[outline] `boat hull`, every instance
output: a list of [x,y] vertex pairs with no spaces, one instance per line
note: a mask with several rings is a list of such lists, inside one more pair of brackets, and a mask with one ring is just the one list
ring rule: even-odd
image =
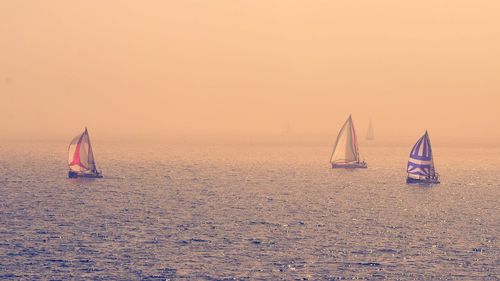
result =
[[359,162],[361,163],[357,163],[341,164],[331,163],[332,167],[332,169],[339,169],[337,168],[344,169],[356,169],[360,168],[363,169],[368,168],[367,164],[363,162]]
[[103,177],[101,173],[81,173],[70,171],[68,173],[68,178],[101,178]]
[[408,177],[406,181],[407,184],[418,184],[425,185],[438,184],[441,182],[437,179],[416,179]]

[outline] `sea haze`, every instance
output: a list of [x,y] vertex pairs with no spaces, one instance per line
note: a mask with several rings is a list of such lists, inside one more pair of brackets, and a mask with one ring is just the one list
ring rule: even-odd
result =
[[405,182],[405,167],[411,144],[407,147],[361,146],[370,168],[357,170],[331,170],[328,162],[331,151],[329,146],[237,145],[193,145],[98,143],[94,148],[97,164],[103,170],[104,179],[90,180],[66,179],[67,143],[0,143],[0,280],[166,280],[264,280],[277,279],[290,280],[397,279],[437,280],[498,280],[500,276],[500,202],[500,149],[434,147],[436,165],[443,183],[433,187],[407,186]]

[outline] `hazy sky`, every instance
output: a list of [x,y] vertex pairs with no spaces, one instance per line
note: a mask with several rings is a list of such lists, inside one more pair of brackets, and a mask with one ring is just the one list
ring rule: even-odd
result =
[[500,0],[427,0],[411,1],[393,0],[293,1],[289,0],[111,1],[93,0],[35,1],[1,0],[0,5],[0,138],[72,138],[87,125],[93,134],[105,139],[126,136],[165,137],[195,135],[248,135],[263,136],[281,133],[289,122],[295,134],[315,136],[334,136],[350,112],[361,135],[365,134],[369,119],[373,119],[377,136],[381,138],[409,136],[415,139],[427,128],[434,139],[470,139],[492,143],[500,141]]

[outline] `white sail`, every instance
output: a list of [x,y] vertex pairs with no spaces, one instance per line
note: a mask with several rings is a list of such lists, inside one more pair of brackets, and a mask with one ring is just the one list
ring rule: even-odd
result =
[[347,120],[344,124],[339,133],[331,157],[330,162],[333,164],[343,164],[356,163],[360,162],[359,152],[356,134],[351,116]]
[[69,146],[68,155],[68,165],[70,170],[76,172],[97,172],[97,168],[96,166],[88,132],[86,128],[83,133],[75,137],[71,142]]

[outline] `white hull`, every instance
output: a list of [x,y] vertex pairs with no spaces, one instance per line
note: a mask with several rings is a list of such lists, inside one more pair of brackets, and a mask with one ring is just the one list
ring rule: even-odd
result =
[[368,168],[367,164],[365,162],[361,162],[359,163],[355,163],[343,164],[339,164],[331,163],[332,167],[332,169],[342,168],[347,169],[366,168]]

